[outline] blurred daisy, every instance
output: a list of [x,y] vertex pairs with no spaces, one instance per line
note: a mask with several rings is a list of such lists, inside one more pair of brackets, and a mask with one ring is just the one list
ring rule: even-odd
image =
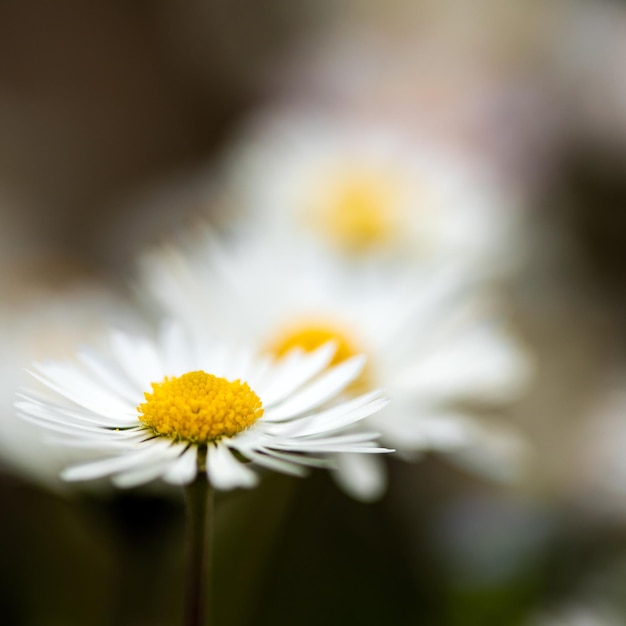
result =
[[310,353],[291,349],[283,358],[255,360],[247,353],[234,353],[200,341],[191,342],[172,324],[163,329],[156,341],[116,332],[111,335],[109,353],[86,349],[79,351],[78,362],[47,362],[36,364],[33,375],[59,397],[55,399],[24,391],[16,405],[21,416],[59,434],[56,440],[102,457],[64,470],[65,480],[90,480],[112,475],[115,484],[124,488],[139,485],[160,477],[173,484],[188,484],[204,471],[215,488],[251,487],[258,481],[255,472],[241,461],[251,461],[260,467],[300,475],[307,466],[325,465],[329,452],[374,453],[389,451],[375,446],[372,432],[345,433],[345,429],[382,408],[387,402],[377,390],[342,403],[330,402],[360,375],[365,359],[358,355],[330,368],[335,348],[329,343]]
[[[73,353],[79,341],[96,339],[111,324],[127,328],[139,327],[139,316],[123,296],[97,281],[78,276],[57,260],[46,257],[44,266],[34,266],[32,274],[14,266],[4,279],[1,289],[3,296],[0,308],[0,381],[0,463],[6,471],[17,472],[48,487],[61,488],[58,474],[63,466],[84,459],[84,454],[77,450],[61,449],[45,445],[41,440],[39,429],[15,416],[14,406],[16,390],[33,379],[25,371],[35,359],[64,358]],[[14,284],[6,284],[9,277],[14,280]]]
[[348,121],[340,118],[287,115],[250,130],[228,164],[234,204],[243,208],[245,218],[284,237],[302,237],[321,246],[324,253],[333,252],[346,259],[389,261],[420,260],[455,255],[467,262],[497,261],[482,269],[500,270],[511,263],[519,231],[515,227],[518,213],[476,162],[444,150],[432,143],[418,141],[402,129]]
[[[355,273],[295,241],[290,243],[242,237],[227,248],[209,238],[189,248],[186,256],[172,249],[146,257],[143,264],[144,289],[171,315],[183,321],[199,336],[220,337],[255,347],[260,354],[280,356],[295,348],[312,352],[330,340],[337,346],[332,365],[341,365],[362,352],[368,356],[367,366],[344,392],[349,396],[382,386],[394,399],[391,407],[364,420],[362,428],[381,433],[381,440],[409,459],[428,449],[448,451],[458,460],[505,479],[516,467],[521,449],[518,440],[502,428],[484,427],[459,408],[459,402],[470,401],[492,404],[508,401],[522,390],[527,376],[527,362],[515,343],[483,309],[484,303],[469,293],[475,287],[460,268],[424,266],[391,277],[375,268]],[[337,479],[352,495],[366,500],[378,497],[386,487],[384,464],[372,456],[339,454]]]

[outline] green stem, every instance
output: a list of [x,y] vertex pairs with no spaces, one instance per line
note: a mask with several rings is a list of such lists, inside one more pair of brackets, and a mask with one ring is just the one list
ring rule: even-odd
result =
[[206,447],[200,447],[198,451],[198,470],[195,480],[185,487],[185,492],[187,508],[187,555],[186,588],[184,626],[209,626],[209,608],[210,586],[213,501],[213,492],[206,473],[206,463],[207,451]]

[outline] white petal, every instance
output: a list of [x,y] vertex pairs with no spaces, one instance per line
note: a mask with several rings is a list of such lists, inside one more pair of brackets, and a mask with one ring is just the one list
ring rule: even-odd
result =
[[164,447],[169,447],[169,442],[161,442],[158,440],[154,440],[137,447],[136,451],[128,452],[122,455],[86,463],[70,467],[63,471],[61,475],[65,480],[72,481],[78,481],[98,478],[151,464],[151,463],[163,458]]
[[196,477],[197,471],[197,446],[191,446],[188,450],[182,454],[178,460],[171,466],[163,476],[163,478],[167,483],[180,485],[190,483]]
[[334,462],[333,457],[318,458],[301,454],[297,454],[269,449],[265,449],[266,454],[275,459],[284,461],[291,464],[300,465],[317,468],[326,468],[326,469],[334,467]]
[[[159,329],[159,346],[163,361],[163,367],[167,375],[172,376],[179,376],[187,372],[195,370],[195,359],[187,337],[179,324],[169,320],[162,323]],[[150,382],[161,382],[158,380],[153,380]]]
[[503,402],[519,395],[527,383],[530,371],[528,361],[522,351],[505,335],[492,326],[485,325],[471,328],[448,338],[446,343],[430,354],[415,362],[399,375],[395,383],[399,390],[406,391],[422,398],[465,399],[475,399],[492,402]]
[[99,415],[89,411],[82,411],[78,409],[69,408],[31,401],[20,400],[15,403],[16,409],[35,418],[39,418],[59,423],[72,424],[90,424],[99,426],[100,428],[113,427],[117,427],[121,428],[129,426],[135,426],[138,422],[136,416],[130,417],[122,417],[115,419],[105,416]]
[[259,465],[275,471],[296,476],[301,476],[306,475],[307,471],[301,464],[297,464],[279,459],[272,455],[270,450],[268,450],[264,453],[249,449],[241,451],[245,456]]
[[336,350],[336,343],[328,342],[310,353],[305,353],[297,349],[292,350],[281,360],[274,365],[279,370],[279,374],[272,382],[271,388],[259,389],[264,406],[269,407],[283,400],[326,368],[330,362]]
[[109,392],[101,386],[97,384],[72,364],[64,364],[51,362],[37,363],[33,366],[37,371],[30,371],[31,375],[48,387],[80,406],[96,413],[112,417],[127,414],[134,409],[129,403]]
[[142,398],[141,391],[135,386],[129,383],[127,377],[124,377],[120,369],[114,363],[109,361],[101,354],[96,351],[83,346],[77,354],[79,360],[105,385],[119,397],[123,398],[132,405],[138,403]]
[[168,469],[168,464],[159,459],[158,461],[150,465],[122,472],[112,477],[112,482],[119,488],[130,489],[150,482],[162,476]]
[[17,416],[26,421],[55,432],[62,433],[72,436],[79,436],[83,433],[89,433],[95,436],[101,437],[103,441],[115,438],[115,431],[95,426],[90,426],[69,421],[64,421],[59,418],[38,416],[34,417],[27,413],[17,412]]
[[387,485],[387,471],[383,460],[375,456],[355,454],[338,454],[336,458],[337,468],[333,475],[338,484],[351,496],[361,501],[370,502],[377,500],[383,495]]
[[440,410],[435,407],[427,407],[408,402],[394,404],[391,414],[376,414],[370,423],[381,431],[385,443],[397,447],[400,451],[447,450],[454,450],[466,445],[473,432],[472,420],[466,414]]
[[335,431],[357,422],[377,412],[389,404],[389,399],[380,397],[380,392],[374,391],[311,416],[289,422],[268,424],[267,427],[274,429],[273,432],[282,436],[302,437]]
[[234,458],[232,454],[225,445],[219,444],[209,448],[207,459],[207,472],[210,482],[215,488],[226,490],[238,487],[245,487],[249,488],[254,486],[258,483],[258,478],[254,472],[238,460]]
[[290,397],[283,403],[277,407],[268,409],[262,419],[269,421],[278,421],[291,418],[295,416],[306,412],[333,398],[357,377],[362,370],[365,363],[365,357],[361,355],[347,360],[327,370],[312,382],[305,386],[301,391]]
[[269,356],[261,356],[256,359],[251,368],[245,380],[253,391],[260,397],[265,397],[264,391],[266,383],[265,381],[272,370],[275,367],[274,362]]
[[249,375],[255,364],[255,360],[252,353],[248,350],[238,350],[232,353],[228,362],[224,368],[222,376],[229,380],[236,380],[238,379],[244,382],[248,382]]
[[317,445],[313,442],[305,441],[307,442],[298,442],[298,447],[296,448],[290,443],[283,444],[281,443],[273,443],[272,448],[278,450],[293,451],[298,450],[306,453],[325,454],[346,452],[347,453],[377,454],[394,452],[393,449],[378,447],[372,442],[355,443],[351,442],[346,443],[329,441],[322,444]]
[[320,438],[316,437],[288,439],[274,438],[274,440],[267,438],[261,445],[284,449],[291,449],[295,451],[315,449],[320,449],[327,445],[350,444],[364,445],[374,447],[375,440],[380,434],[373,432],[362,432],[358,431],[350,433]]
[[110,339],[111,349],[122,367],[134,383],[142,390],[149,391],[153,382],[161,382],[167,373],[155,346],[148,340],[137,337],[132,337],[120,331],[112,331]]
[[[138,444],[145,440],[145,431],[139,434],[135,431],[126,433],[115,433],[115,438],[108,438],[104,439],[98,435],[91,437],[86,434],[60,437],[56,436],[49,436],[45,437],[44,441],[68,448],[72,448],[90,450],[98,450],[103,453],[132,452]],[[67,435],[71,433],[63,432],[62,434]]]

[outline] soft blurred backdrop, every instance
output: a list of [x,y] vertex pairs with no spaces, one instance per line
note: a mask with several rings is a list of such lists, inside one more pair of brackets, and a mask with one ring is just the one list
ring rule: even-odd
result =
[[[320,2],[183,0],[179,2],[61,1],[26,0],[0,4],[0,319],[1,355],[0,498],[0,614],[10,626],[163,625],[177,624],[182,586],[183,513],[179,495],[148,490],[115,493],[110,489],[66,488],[53,475],[63,459],[50,459],[35,433],[13,418],[14,389],[25,381],[22,371],[33,358],[66,356],[110,323],[138,324],[132,304],[136,255],[205,219],[228,220],[233,195],[223,188],[223,165],[261,119],[304,113],[374,125],[387,121],[486,167],[523,207],[524,219],[515,248],[523,251],[516,266],[497,279],[507,320],[531,355],[536,371],[529,390],[506,413],[532,446],[528,473],[515,485],[493,484],[433,456],[411,465],[391,460],[391,489],[379,503],[352,502],[322,473],[303,481],[269,476],[258,490],[219,495],[215,575],[216,624],[397,624],[433,626],[600,626],[626,622],[626,199],[626,4],[615,0]],[[507,265],[506,250],[495,264]]]

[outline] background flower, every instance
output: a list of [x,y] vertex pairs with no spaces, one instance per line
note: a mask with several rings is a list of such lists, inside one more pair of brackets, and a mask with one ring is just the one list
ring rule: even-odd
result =
[[484,272],[498,273],[515,266],[519,261],[522,237],[521,200],[509,189],[508,196],[485,163],[396,124],[354,120],[346,115],[322,116],[280,109],[248,127],[228,159],[225,191],[234,212],[241,212],[243,221],[251,221],[254,228],[276,237],[301,238],[320,245],[320,254],[336,254],[350,262],[372,260],[404,264],[456,257]]
[[[52,358],[64,358],[73,353],[79,343],[97,338],[110,323],[129,328],[138,328],[140,316],[122,293],[93,278],[83,277],[57,260],[48,260],[45,265],[37,265],[28,272],[12,276],[13,287],[3,284],[9,294],[0,308],[0,334],[2,345],[0,356],[1,383],[0,388],[0,461],[5,472],[14,473],[59,489],[63,488],[58,477],[61,468],[72,460],[79,461],[84,455],[75,450],[59,450],[45,444],[40,430],[15,416],[14,404],[17,389],[25,384],[34,382],[26,370],[35,359]],[[52,285],[44,280],[45,275],[52,281]]]
[[[446,266],[426,264],[390,275],[378,267],[356,272],[330,257],[320,257],[316,247],[308,248],[301,242],[241,235],[230,245],[221,245],[209,231],[205,239],[186,246],[187,255],[173,249],[147,256],[142,263],[146,291],[170,314],[176,316],[199,335],[251,345],[258,354],[279,354],[295,346],[310,350],[331,339],[338,345],[337,360],[362,352],[368,356],[368,366],[356,383],[356,390],[383,387],[392,396],[395,405],[368,419],[366,427],[382,434],[382,440],[407,457],[430,450],[442,450],[501,478],[517,472],[523,445],[496,423],[484,427],[470,419],[471,411],[460,409],[459,403],[470,401],[498,405],[520,394],[529,373],[524,354],[488,311],[489,305],[478,294],[472,273],[451,263]],[[367,499],[378,497],[384,489],[383,466],[378,462],[342,455],[338,480],[354,495]]]

